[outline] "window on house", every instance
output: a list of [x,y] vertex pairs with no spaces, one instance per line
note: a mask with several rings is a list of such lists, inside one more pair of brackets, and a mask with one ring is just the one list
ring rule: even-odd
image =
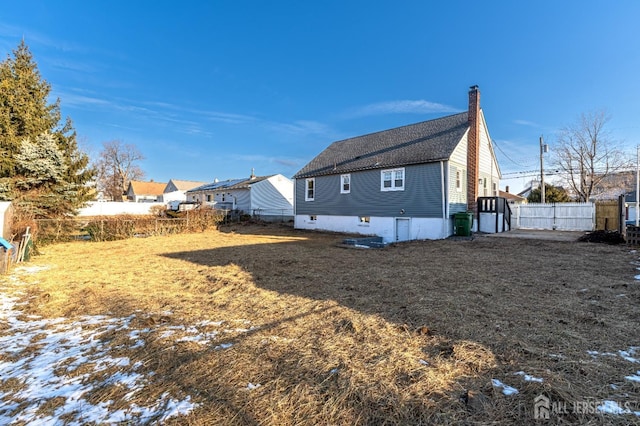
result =
[[484,196],[485,196],[489,195],[487,193],[487,180],[485,177],[483,180],[483,192]]
[[360,224],[369,224],[370,222],[370,217],[368,216],[360,216],[359,219]]
[[493,182],[492,186],[493,192],[493,196],[498,196],[498,192],[497,183],[495,182]]
[[343,174],[345,175],[341,175],[341,187],[340,192],[344,194],[346,193],[350,193],[350,174]]
[[460,169],[459,171],[458,169],[456,172],[456,190],[459,192],[461,192],[462,188],[461,173]]
[[317,215],[310,215],[309,218],[310,221],[315,222],[317,219]]
[[404,177],[405,171],[403,167],[398,169],[384,170],[381,171],[381,191],[400,191],[404,190]]
[[211,202],[212,200],[212,196],[211,194],[207,194],[206,197],[207,202]]
[[315,178],[309,178],[305,180],[305,201],[313,201],[315,197]]

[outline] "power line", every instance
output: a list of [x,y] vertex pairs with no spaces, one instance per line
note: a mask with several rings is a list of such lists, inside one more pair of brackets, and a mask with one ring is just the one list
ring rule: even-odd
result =
[[493,144],[506,158],[507,159],[516,165],[520,167],[524,167],[523,166],[512,159],[501,149],[498,145],[495,140],[492,140]]

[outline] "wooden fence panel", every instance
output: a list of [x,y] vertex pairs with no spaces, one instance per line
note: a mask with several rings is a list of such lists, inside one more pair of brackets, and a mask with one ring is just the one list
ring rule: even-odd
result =
[[598,201],[596,204],[596,230],[617,230],[619,225],[619,204],[617,200],[610,200],[606,201]]

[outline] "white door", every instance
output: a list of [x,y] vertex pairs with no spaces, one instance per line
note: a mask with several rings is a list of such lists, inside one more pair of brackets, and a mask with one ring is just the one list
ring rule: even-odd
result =
[[396,241],[408,241],[410,238],[410,234],[409,230],[410,226],[410,219],[406,218],[396,218]]

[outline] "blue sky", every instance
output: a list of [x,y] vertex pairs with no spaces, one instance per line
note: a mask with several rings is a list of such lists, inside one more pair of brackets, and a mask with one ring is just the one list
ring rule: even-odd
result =
[[23,1],[3,3],[0,15],[0,51],[5,57],[25,37],[43,76],[52,86],[54,96],[60,97],[63,115],[72,117],[83,148],[95,158],[104,142],[116,139],[136,145],[146,158],[141,165],[150,180],[181,179],[207,181],[248,176],[254,167],[257,175],[280,173],[290,177],[333,141],[443,116],[466,109],[468,87],[477,84],[481,89],[481,101],[505,181],[515,193],[539,167],[539,136],[552,145],[560,128],[575,121],[581,113],[605,109],[612,116],[608,128],[620,147],[634,157],[640,129],[640,1],[435,2],[421,1],[384,2],[380,1],[226,1]]

